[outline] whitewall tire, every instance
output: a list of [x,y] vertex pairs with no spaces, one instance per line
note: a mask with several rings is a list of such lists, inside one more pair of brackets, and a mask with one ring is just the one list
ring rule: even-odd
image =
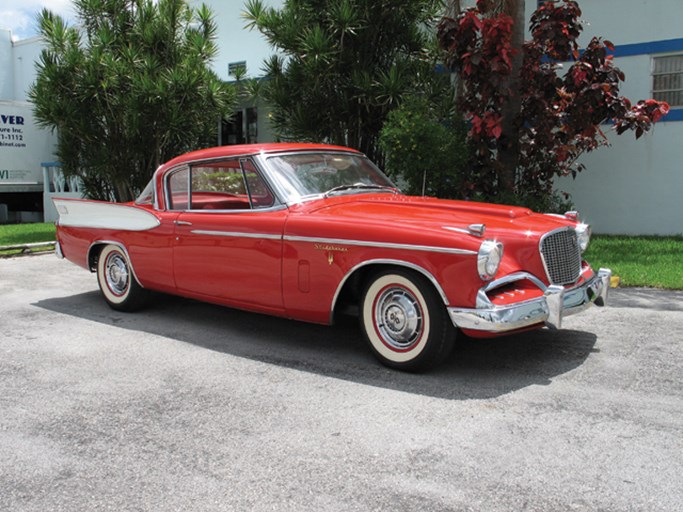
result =
[[110,244],[103,248],[99,256],[97,266],[97,273],[98,283],[103,296],[110,307],[116,310],[125,311],[133,311],[139,309],[145,304],[146,292],[138,283],[134,275],[126,252],[119,246]]
[[455,329],[448,316],[445,306],[429,281],[417,273],[402,269],[388,269],[374,275],[368,282],[361,297],[360,312],[360,325],[373,352],[384,365],[409,371],[421,371],[426,370],[440,363],[452,350],[455,337]]

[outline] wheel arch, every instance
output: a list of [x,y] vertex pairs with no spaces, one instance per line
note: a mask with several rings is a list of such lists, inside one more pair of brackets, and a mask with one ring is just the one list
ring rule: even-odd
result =
[[443,302],[445,306],[448,306],[448,299],[443,289],[431,272],[416,264],[402,260],[386,259],[375,259],[362,262],[356,265],[349,270],[340,282],[334,294],[330,312],[330,324],[334,323],[335,314],[342,298],[347,297],[355,292],[360,293],[360,288],[370,275],[380,270],[391,268],[402,268],[414,271],[426,278],[431,284]]
[[91,272],[97,272],[97,265],[99,257],[103,249],[108,245],[113,245],[119,248],[124,253],[133,276],[138,285],[144,288],[137,276],[133,263],[127,250],[124,244],[120,242],[109,240],[97,240],[91,244],[87,252],[87,259],[86,263]]

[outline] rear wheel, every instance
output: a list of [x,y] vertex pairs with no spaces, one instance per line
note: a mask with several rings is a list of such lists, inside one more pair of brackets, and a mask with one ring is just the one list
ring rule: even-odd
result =
[[97,275],[99,287],[106,301],[111,308],[122,311],[133,311],[141,308],[145,304],[147,293],[137,282],[132,272],[129,260],[123,249],[115,245],[106,245],[101,251],[97,265]]
[[366,286],[361,299],[360,322],[365,336],[373,352],[382,363],[393,368],[409,371],[424,371],[440,363],[452,350],[455,337],[455,329],[442,302],[431,284],[422,275],[403,269],[388,269],[373,276]]

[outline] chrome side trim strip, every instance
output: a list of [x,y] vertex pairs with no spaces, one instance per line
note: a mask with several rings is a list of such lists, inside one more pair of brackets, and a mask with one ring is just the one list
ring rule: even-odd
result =
[[442,299],[445,305],[448,306],[448,300],[444,291],[434,276],[430,272],[419,266],[411,263],[400,260],[386,259],[376,259],[362,262],[356,265],[349,270],[340,282],[333,297],[330,312],[330,325],[333,321],[334,312],[338,298],[347,280],[360,268],[370,265],[391,265],[404,267],[418,272],[428,279],[432,283]]
[[239,232],[217,231],[209,230],[192,230],[191,233],[193,234],[213,236],[245,238],[258,239],[281,240],[283,235],[275,234],[251,233]]
[[381,248],[410,250],[415,251],[434,252],[451,254],[466,255],[477,255],[477,252],[468,250],[443,247],[416,245],[367,241],[357,240],[308,237],[285,235],[283,240],[297,242],[320,243],[338,245],[344,245]]

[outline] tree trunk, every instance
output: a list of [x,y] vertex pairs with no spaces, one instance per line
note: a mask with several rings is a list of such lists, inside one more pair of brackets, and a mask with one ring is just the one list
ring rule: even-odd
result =
[[515,182],[515,177],[519,161],[519,128],[518,121],[521,108],[521,100],[519,82],[519,73],[522,66],[525,22],[525,0],[503,0],[502,11],[512,17],[513,21],[511,45],[515,51],[511,58],[512,64],[512,71],[507,86],[511,92],[508,101],[503,107],[502,132],[497,156],[500,190],[505,193],[514,194]]

